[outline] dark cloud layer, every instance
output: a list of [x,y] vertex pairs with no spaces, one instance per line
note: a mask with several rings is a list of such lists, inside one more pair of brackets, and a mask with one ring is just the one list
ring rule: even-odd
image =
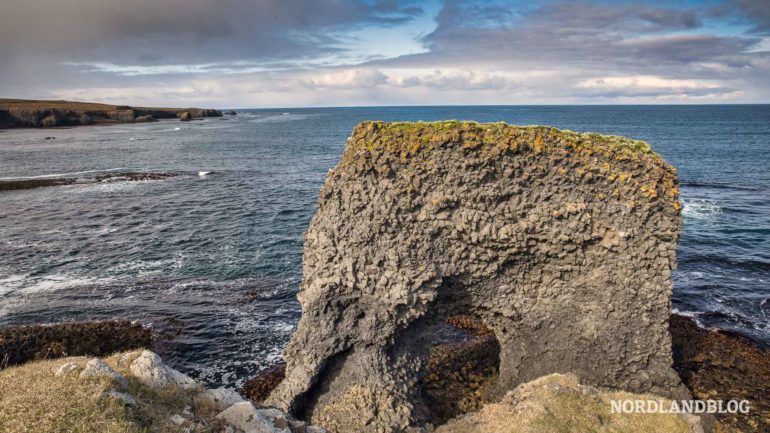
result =
[[456,0],[449,0],[439,16],[437,29],[423,38],[430,51],[429,56],[412,56],[416,59],[423,57],[435,62],[438,57],[452,58],[459,55],[479,61],[516,61],[522,64],[560,64],[618,69],[665,67],[696,62],[720,61],[743,52],[759,41],[755,38],[706,35],[671,35],[673,31],[696,29],[701,26],[701,18],[695,9],[685,10],[639,5],[600,5],[578,2],[554,2],[530,11],[507,23],[490,25],[489,15],[508,16],[513,14],[496,12],[500,5],[472,5]]
[[754,24],[754,31],[760,34],[770,34],[770,1],[766,0],[734,0],[734,2],[747,19]]
[[26,0],[4,2],[0,16],[0,38],[5,46],[6,55],[35,52],[72,61],[118,61],[124,64],[165,64],[202,63],[233,60],[257,60],[314,57],[340,49],[334,34],[335,30],[371,24],[394,25],[405,22],[421,12],[420,8],[394,0],[369,2],[361,0],[304,1],[296,0],[97,0]]
[[[670,0],[642,2],[597,0],[542,0],[534,2],[495,0],[443,0],[433,22],[425,20],[425,10],[417,0],[31,0],[7,2],[0,9],[0,95],[45,97],[62,95],[90,99],[157,97],[146,102],[206,98],[201,100],[233,102],[249,97],[263,105],[269,96],[280,105],[391,104],[415,101],[419,103],[497,103],[682,100],[766,102],[770,95],[770,0],[711,0],[702,4]],[[365,34],[372,29],[399,31],[419,19],[428,24],[415,40],[424,52],[383,58],[378,49],[356,53],[351,32]],[[374,31],[385,48],[392,42]]]

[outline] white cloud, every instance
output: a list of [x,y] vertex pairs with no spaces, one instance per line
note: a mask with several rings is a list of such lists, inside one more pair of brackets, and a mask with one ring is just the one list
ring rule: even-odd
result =
[[720,84],[706,80],[684,79],[673,79],[647,75],[638,75],[634,76],[615,76],[587,79],[577,83],[576,87],[584,89],[612,90],[625,89],[648,90],[666,90],[675,92],[679,92],[696,89],[717,89],[721,87]]
[[376,87],[387,83],[388,77],[377,69],[348,69],[326,73],[316,74],[305,80],[300,81],[303,86],[310,89],[360,89]]

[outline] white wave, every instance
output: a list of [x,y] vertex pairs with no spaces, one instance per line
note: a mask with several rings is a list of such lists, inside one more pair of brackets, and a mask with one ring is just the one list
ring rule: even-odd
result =
[[161,275],[174,269],[179,269],[184,266],[186,258],[184,254],[179,253],[174,257],[155,260],[137,260],[119,263],[109,268],[109,274],[116,274],[120,275],[128,273],[132,273],[144,277],[148,276]]
[[687,219],[707,220],[712,219],[723,213],[722,209],[714,200],[700,199],[690,199],[684,201],[684,206],[682,212],[683,216]]
[[672,307],[672,313],[678,315],[688,317],[694,319],[696,319],[701,314],[700,312],[688,311],[679,310],[678,308],[674,307]]
[[36,179],[58,177],[71,176],[75,176],[85,174],[108,172],[118,171],[125,170],[130,170],[130,168],[124,167],[117,167],[118,168],[88,170],[76,172],[55,173],[42,175],[30,176],[6,177],[0,177],[0,180],[15,180]]
[[80,286],[89,286],[99,284],[103,284],[114,281],[113,279],[84,277],[64,274],[57,274],[39,277],[32,277],[28,275],[19,275],[17,274],[0,280],[0,297],[8,294],[19,295],[26,295],[43,292],[48,292]]
[[180,127],[176,127],[172,130],[176,131],[180,131],[182,128]]
[[103,193],[108,193],[124,191],[136,188],[142,184],[149,182],[154,182],[151,180],[144,181],[116,182],[89,183],[83,184],[67,185],[62,188],[63,191],[74,194]]
[[203,177],[204,177],[211,173],[210,171],[198,171],[198,176]]

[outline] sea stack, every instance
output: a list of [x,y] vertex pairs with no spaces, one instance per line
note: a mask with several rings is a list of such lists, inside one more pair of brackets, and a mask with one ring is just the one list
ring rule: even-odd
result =
[[672,366],[671,340],[667,325],[671,307],[671,278],[681,223],[677,172],[643,142],[619,137],[576,133],[547,127],[451,121],[428,123],[364,122],[355,127],[339,164],[328,174],[305,239],[302,283],[299,295],[303,316],[285,351],[286,377],[265,402],[336,432],[372,431],[401,432],[432,422],[421,387],[430,343],[437,326],[456,313],[473,316],[492,330],[501,347],[496,392],[500,396],[517,385],[551,373],[571,373],[588,385],[681,398],[689,396]]

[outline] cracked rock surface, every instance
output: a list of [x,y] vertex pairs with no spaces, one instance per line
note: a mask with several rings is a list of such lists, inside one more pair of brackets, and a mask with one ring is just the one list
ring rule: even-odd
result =
[[338,166],[329,173],[319,196],[318,209],[306,234],[300,300],[303,316],[285,352],[286,377],[264,402],[334,432],[385,432],[416,431],[433,420],[420,380],[425,373],[429,342],[437,326],[452,315],[465,314],[479,318],[500,343],[499,375],[493,389],[500,397],[520,384],[554,372],[572,372],[585,384],[681,398],[689,397],[672,367],[671,342],[667,322],[670,311],[671,279],[681,222],[677,172],[643,142],[594,134],[581,134],[544,127],[523,127],[465,122],[399,123],[365,122],[355,128]]

